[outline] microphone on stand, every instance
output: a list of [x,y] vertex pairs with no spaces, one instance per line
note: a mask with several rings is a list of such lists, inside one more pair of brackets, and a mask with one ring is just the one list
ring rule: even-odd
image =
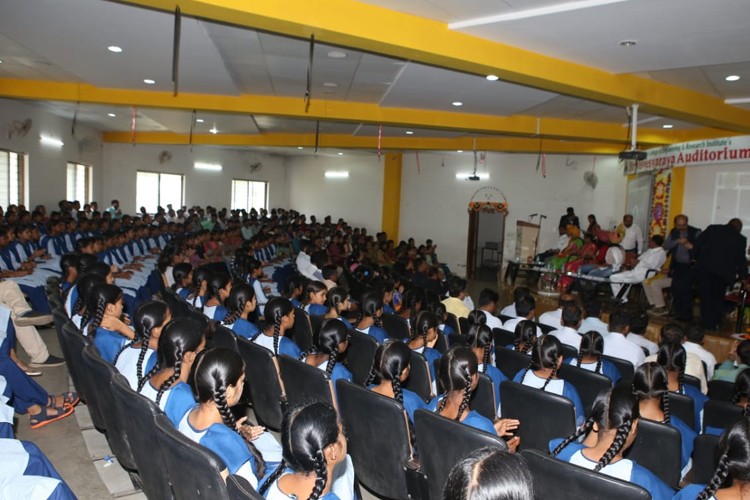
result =
[[547,217],[546,215],[540,214],[540,219],[546,219]]
[[539,214],[535,213],[532,213],[534,214],[529,215],[529,218],[532,218],[537,216]]

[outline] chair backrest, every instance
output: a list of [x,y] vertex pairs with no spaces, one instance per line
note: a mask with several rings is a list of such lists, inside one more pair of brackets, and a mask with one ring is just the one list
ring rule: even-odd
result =
[[446,353],[449,347],[448,342],[445,336],[442,332],[438,331],[436,342],[434,348],[442,355]]
[[65,325],[69,322],[73,325],[62,307],[55,307],[52,312],[55,330],[62,353],[68,367],[70,375],[73,380],[74,386],[78,387],[79,383],[78,374],[72,366],[72,360],[67,335],[63,330]]
[[244,477],[233,474],[230,474],[226,480],[227,491],[230,499],[235,500],[247,499],[254,500],[264,500],[264,497],[259,494]]
[[374,357],[378,346],[377,341],[372,336],[356,330],[351,330],[349,334],[349,344],[346,353],[346,361],[350,371],[352,372],[354,382],[363,386],[368,378],[374,361]]
[[218,323],[215,326],[213,334],[211,339],[212,347],[222,347],[230,349],[237,353],[239,353],[236,336],[232,330]]
[[408,498],[407,486],[404,469],[411,456],[411,450],[407,416],[402,406],[396,401],[344,380],[338,380],[336,385],[338,394],[340,414],[346,430],[348,441],[348,452],[352,459],[358,480],[381,498]]
[[713,399],[730,402],[733,400],[734,394],[734,383],[721,380],[712,380],[708,382],[708,398]]
[[594,402],[596,398],[601,391],[611,388],[611,380],[605,376],[564,362],[557,374],[558,377],[569,382],[575,387],[579,394],[583,403],[586,417],[589,416]]
[[677,417],[690,427],[695,428],[695,422],[694,403],[693,399],[686,395],[670,392],[669,396],[670,414]]
[[576,358],[578,355],[578,350],[575,348],[571,346],[566,344],[561,344],[562,350],[562,355],[564,359],[572,358]]
[[120,408],[127,408],[127,418],[123,420],[125,432],[127,436],[144,493],[149,498],[155,498],[168,499],[172,498],[172,491],[168,479],[162,472],[166,470],[162,448],[156,444],[158,440],[154,417],[163,414],[154,402],[132,390],[124,377],[117,375],[112,382],[112,395]]
[[169,307],[174,317],[184,316],[187,315],[188,307],[188,303],[184,300],[176,293],[170,289],[166,288],[161,291],[162,296]]
[[[634,460],[640,465],[647,468],[672,488],[677,488],[680,479],[681,465],[681,436],[678,430],[671,426],[641,418],[638,422],[638,431],[634,442],[624,455],[627,458]],[[654,450],[660,450],[656,454]]]
[[614,364],[621,376],[620,383],[631,384],[633,380],[635,370],[633,364],[623,359],[604,355],[602,358],[607,360]]
[[483,373],[479,373],[477,386],[471,398],[470,405],[470,409],[491,420],[495,420],[497,416],[498,403],[495,399],[495,394],[494,383],[490,377]]
[[708,484],[718,464],[719,436],[704,434],[700,434],[695,438],[692,457],[693,461],[692,468],[692,482],[696,484]]
[[249,388],[254,412],[260,423],[274,430],[280,430],[282,415],[281,401],[283,392],[279,378],[276,364],[273,354],[267,349],[244,338],[238,338],[237,342],[239,353],[245,362],[246,378],[246,384]]
[[685,374],[684,377],[684,382],[687,384],[691,385],[699,390],[701,390],[701,385],[700,380],[696,377],[689,375]]
[[512,319],[514,319],[514,317],[501,314],[498,314],[498,318],[504,323]]
[[559,460],[537,450],[523,450],[520,455],[526,460],[533,477],[535,500],[545,500],[553,498],[557,500],[579,500],[583,498],[594,500],[650,500],[651,496],[649,492],[636,484],[622,480]]
[[410,370],[410,376],[402,386],[414,392],[421,397],[424,401],[429,402],[433,396],[432,393],[431,378],[428,364],[423,355],[415,351],[411,351]]
[[295,321],[293,327],[286,332],[285,335],[292,339],[300,348],[304,352],[309,351],[313,345],[313,331],[309,316],[302,308],[295,308]]
[[157,431],[158,445],[162,448],[167,474],[173,490],[175,498],[208,498],[220,500],[229,500],[226,484],[220,474],[226,467],[218,456],[203,446],[191,440],[176,429],[165,415],[157,415],[154,420]]
[[494,342],[495,346],[502,346],[513,345],[515,340],[515,336],[514,332],[500,328],[493,328],[493,334]]
[[321,328],[323,323],[327,319],[323,316],[308,316],[310,322],[312,334],[312,338],[315,339]]
[[522,370],[528,368],[531,360],[530,356],[524,353],[508,349],[502,346],[496,345],[495,349],[496,361],[496,365],[503,373],[508,378],[512,380],[517,373]]
[[518,419],[521,423],[517,432],[521,439],[520,448],[548,451],[548,444],[551,439],[570,436],[574,432],[576,427],[574,406],[570,400],[562,396],[547,392],[510,381],[503,381],[501,385],[501,408],[503,417]]
[[715,400],[708,400],[704,406],[703,413],[703,428],[704,432],[707,427],[711,427],[725,429],[730,426],[743,415],[743,408],[730,402]]
[[405,319],[393,314],[383,314],[382,319],[383,327],[386,331],[389,338],[393,339],[402,340],[408,339],[410,337],[409,332],[409,327]]
[[458,345],[463,346],[467,345],[467,337],[456,333],[453,333],[448,339],[451,348],[452,346]]
[[470,326],[468,319],[469,318],[459,317],[458,320],[458,324],[460,328],[459,330],[455,330],[457,331],[464,335],[468,335],[468,333]]
[[464,457],[478,448],[489,446],[503,450],[507,450],[507,445],[499,437],[474,428],[425,410],[416,410],[415,415],[415,433],[419,449],[421,469],[428,479],[429,499],[433,500],[442,498],[442,489],[453,466]]
[[534,322],[537,327],[541,330],[543,334],[547,334],[559,328],[559,326],[557,327],[537,322]]
[[447,313],[446,317],[445,324],[453,329],[455,333],[466,335],[468,332],[468,320],[466,324],[467,329],[465,330],[462,329],[464,325],[460,322],[458,318],[452,313]]
[[88,408],[94,427],[103,432],[106,427],[102,416],[95,402],[94,386],[88,369],[83,360],[83,349],[90,344],[90,340],[82,335],[72,322],[67,324],[63,327],[63,331],[68,343],[72,363],[68,365],[69,370],[78,374],[73,378],[78,380],[76,389],[87,404]]
[[287,401],[290,406],[295,406],[308,401],[320,401],[335,407],[332,383],[326,373],[318,368],[282,354],[277,358],[280,374],[284,385]]

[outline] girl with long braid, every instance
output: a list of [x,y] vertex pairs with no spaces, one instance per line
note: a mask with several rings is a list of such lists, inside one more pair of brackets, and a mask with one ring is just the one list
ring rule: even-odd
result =
[[195,400],[192,391],[187,383],[195,358],[205,347],[206,332],[210,326],[208,319],[192,317],[180,317],[172,320],[164,327],[158,342],[157,355],[157,363],[144,377],[139,384],[138,392],[156,403],[165,413],[176,427],[186,412],[195,405]]
[[325,304],[326,304],[328,290],[325,284],[319,281],[310,281],[306,286],[303,294],[303,298],[301,304],[303,310],[312,316],[323,316],[329,311]]
[[210,275],[207,281],[206,292],[201,310],[206,317],[212,320],[222,321],[228,314],[227,310],[223,304],[230,294],[232,287],[232,280],[229,274],[222,272],[215,272]]
[[265,318],[268,325],[266,329],[256,336],[253,341],[269,350],[275,355],[283,354],[297,359],[301,356],[302,351],[293,340],[285,336],[285,332],[289,330],[294,326],[295,316],[295,310],[290,301],[279,297],[275,297],[268,302],[264,313]]
[[[479,372],[483,373],[489,376],[493,383],[497,407],[500,408],[500,384],[508,379],[497,367],[492,364],[492,352],[494,351],[493,336],[492,332],[486,324],[474,323],[469,328],[467,335],[467,345],[471,348],[477,359]],[[481,317],[485,318],[485,315],[480,311]]]
[[60,286],[60,291],[63,296],[65,296],[70,288],[74,285],[78,277],[76,264],[79,258],[79,254],[73,253],[68,253],[60,257],[60,261],[59,263],[62,274]]
[[344,324],[348,329],[352,329],[351,323],[343,316],[350,308],[351,304],[349,296],[349,291],[346,287],[332,287],[327,293],[326,304],[328,310],[324,317],[330,319],[336,319]]
[[71,320],[81,331],[84,335],[88,333],[86,327],[90,319],[90,315],[88,314],[86,305],[91,292],[96,286],[106,284],[105,279],[97,274],[88,274],[80,279],[76,285],[77,293],[77,299],[73,306]]
[[352,500],[356,497],[354,491],[354,469],[350,458],[347,454],[347,443],[335,409],[324,403],[316,402],[290,409],[284,416],[281,429],[281,438],[283,453],[283,460],[258,490],[268,500],[306,499],[311,500]]
[[356,325],[356,329],[361,332],[372,336],[380,344],[388,340],[388,336],[382,325],[383,304],[380,291],[369,291],[364,294],[362,300],[360,310],[361,315],[359,320]]
[[[600,392],[593,405],[591,416],[578,429],[576,433],[564,439],[555,439],[550,442],[550,449],[553,456],[576,465],[636,484],[649,491],[653,500],[669,500],[675,492],[655,475],[632,460],[624,458],[623,454],[633,443],[636,437],[639,417],[639,406],[636,398],[627,387],[617,387]],[[590,434],[594,442],[589,448],[577,442],[578,438]]]
[[[114,277],[109,266],[105,263],[96,261],[96,257],[88,254],[83,254],[79,260],[78,275],[78,281],[68,291],[65,301],[64,307],[66,312],[71,318],[84,307],[86,303],[79,293],[79,284],[84,277],[91,275],[95,275],[100,277],[108,284],[114,284]],[[95,262],[87,262],[93,258]]]
[[452,335],[457,332],[450,326],[446,324],[447,319],[448,315],[445,305],[441,302],[435,302],[430,305],[430,310],[437,315],[439,323],[438,326],[439,331],[448,339]]
[[545,335],[534,344],[531,354],[531,361],[529,367],[517,373],[512,381],[525,385],[563,396],[571,400],[574,406],[576,418],[576,425],[581,425],[584,420],[584,407],[576,388],[567,381],[557,378],[557,373],[563,361],[561,342],[556,337]]
[[411,330],[411,328],[418,314],[422,310],[423,300],[423,292],[416,288],[412,288],[404,293],[398,315],[406,320]]
[[190,288],[193,278],[193,268],[191,264],[185,262],[179,263],[174,266],[172,271],[174,283],[172,286],[172,290],[183,299],[187,300],[190,293]]
[[395,340],[389,340],[379,346],[376,351],[370,375],[365,385],[374,392],[396,400],[403,406],[411,422],[413,422],[414,412],[419,409],[428,408],[422,398],[412,391],[401,386],[409,378],[411,356],[410,349],[402,342]]
[[206,266],[202,266],[194,269],[193,273],[192,282],[190,286],[190,290],[187,298],[187,302],[195,307],[202,307],[204,303],[204,298],[207,292],[208,280],[212,272]]
[[515,335],[514,344],[506,346],[509,349],[518,351],[523,353],[530,354],[538,339],[537,332],[537,327],[533,321],[527,320],[522,320],[516,324],[514,331]]
[[[440,378],[442,385],[445,389],[445,393],[433,399],[427,408],[445,417],[486,432],[500,436],[512,435],[512,431],[518,427],[520,421],[513,419],[500,419],[493,422],[485,417],[470,409],[469,405],[472,394],[476,387],[478,376],[478,364],[475,355],[469,347],[459,346],[454,346],[443,356],[440,362]],[[514,451],[520,442],[520,438],[516,436],[507,441],[508,447]]]
[[696,432],[700,432],[702,425],[702,418],[703,408],[708,398],[696,387],[690,384],[686,384],[684,380],[687,358],[687,354],[684,348],[681,344],[677,344],[663,343],[659,349],[656,360],[659,365],[663,367],[667,374],[668,378],[668,386],[670,391],[689,396],[693,400],[694,416],[694,422],[685,422],[691,424]]
[[611,362],[603,358],[604,341],[602,335],[595,330],[591,330],[582,335],[578,355],[576,358],[568,358],[567,363],[592,372],[604,375],[609,378],[614,386],[620,381],[621,375],[616,366]]
[[247,416],[237,420],[231,410],[239,401],[243,392],[245,377],[245,365],[241,357],[230,349],[218,347],[203,351],[195,359],[192,378],[192,389],[199,403],[185,413],[177,425],[180,432],[216,453],[226,465],[226,474],[236,474],[246,479],[255,488],[268,469],[277,466],[281,459],[281,447],[270,433],[260,426],[253,426],[246,424]]
[[422,311],[417,316],[415,320],[411,322],[409,348],[423,355],[428,364],[432,383],[432,390],[434,395],[436,392],[436,379],[435,362],[441,358],[441,353],[433,348],[437,342],[438,336],[438,318],[434,313],[427,311]]
[[94,287],[88,299],[87,310],[90,314],[91,320],[86,327],[86,331],[89,337],[93,338],[93,342],[103,359],[112,365],[117,354],[126,343],[134,338],[134,331],[122,320],[123,314],[123,291],[115,285],[104,284]]
[[681,457],[681,465],[684,474],[689,467],[693,448],[693,443],[697,434],[692,427],[670,413],[668,382],[667,372],[657,362],[647,362],[640,366],[635,372],[632,386],[632,390],[639,402],[640,415],[644,418],[675,427],[680,433],[682,438]]
[[336,389],[336,381],[342,379],[353,382],[353,375],[341,361],[345,354],[348,347],[348,330],[341,320],[335,319],[327,319],[323,323],[319,332],[314,341],[315,345],[311,351],[302,354],[299,359],[307,364],[325,371]]
[[133,390],[137,389],[142,379],[156,364],[157,359],[155,355],[162,329],[171,319],[171,313],[166,303],[158,301],[150,301],[139,306],[134,316],[134,326],[135,334],[134,339],[126,344],[115,357],[114,364],[117,369],[126,379]]
[[282,296],[290,301],[294,307],[301,307],[300,297],[303,295],[304,279],[300,274],[296,274],[288,278]]
[[251,340],[260,333],[259,329],[254,323],[250,322],[249,317],[257,308],[257,302],[255,293],[252,287],[244,282],[233,285],[230,293],[225,303],[228,311],[227,315],[222,322],[223,325],[229,328],[238,336]]

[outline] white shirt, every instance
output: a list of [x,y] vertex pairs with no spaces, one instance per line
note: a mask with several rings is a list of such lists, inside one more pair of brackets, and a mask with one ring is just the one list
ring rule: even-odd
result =
[[604,339],[604,355],[625,360],[631,363],[636,369],[645,362],[645,356],[641,347],[629,341],[622,333],[614,332],[609,332]]
[[[633,468],[633,461],[626,459],[622,459],[614,463],[611,463],[601,469],[600,472],[609,476],[629,482],[631,479]],[[598,462],[590,460],[583,455],[581,449],[571,456],[570,463],[590,470],[594,469]]]
[[697,356],[702,362],[706,363],[707,371],[707,378],[712,380],[717,360],[713,354],[698,344],[687,341],[683,343],[683,348],[687,351],[688,355],[693,354]]
[[637,245],[639,253],[645,251],[643,232],[637,224],[633,223],[630,227],[625,229],[625,233],[620,244],[624,250],[633,250]]
[[[137,348],[129,347],[122,352],[118,358],[115,366],[120,373],[124,376],[133,390],[137,390],[139,380],[137,376],[137,364],[141,349]],[[146,376],[146,367],[151,357],[157,353],[154,350],[149,348],[147,350],[142,363],[142,375]]]
[[561,324],[562,307],[552,311],[544,312],[539,318],[538,322],[552,327],[558,328]]
[[599,332],[604,338],[609,334],[608,325],[602,321],[598,318],[594,317],[586,317],[582,322],[579,328],[579,332],[586,333],[593,330]]
[[[702,394],[707,394],[707,384],[705,372],[704,372],[701,358],[696,355],[691,353],[687,353],[685,372],[686,375],[690,375],[700,380],[701,390]],[[646,358],[646,362],[657,361],[658,355],[654,354]]]
[[655,248],[651,248],[642,253],[634,270],[638,270],[661,269],[666,260],[666,251],[661,247],[657,247]]
[[[522,385],[540,389],[547,383],[547,379],[539,377],[531,370],[528,370],[522,381]],[[545,392],[561,395],[563,395],[564,385],[564,380],[560,379],[551,379],[545,388]]]
[[515,307],[515,303],[511,303],[503,308],[500,312],[500,315],[511,317],[517,317],[516,309]]
[[[502,329],[515,333],[516,326],[522,321],[526,320],[526,318],[513,318],[504,323]],[[536,331],[537,337],[542,337],[543,333],[539,327],[536,327]]]
[[605,255],[605,262],[611,266],[613,272],[617,272],[621,267],[624,262],[625,258],[625,253],[621,247],[617,246],[611,246],[607,251]]
[[503,323],[500,319],[489,312],[484,310],[482,310],[486,318],[486,324],[490,329],[499,328],[503,328]]
[[556,337],[562,343],[573,347],[577,350],[580,348],[581,336],[575,329],[565,326],[563,326],[557,330],[550,332],[549,335]]
[[641,347],[646,349],[648,351],[648,355],[652,355],[658,353],[658,345],[655,343],[647,339],[642,335],[637,334],[633,333],[629,333],[627,340]]

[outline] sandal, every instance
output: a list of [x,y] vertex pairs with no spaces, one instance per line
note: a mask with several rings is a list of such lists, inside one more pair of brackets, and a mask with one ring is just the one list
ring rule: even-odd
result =
[[[74,408],[67,406],[62,408],[56,406],[41,408],[41,412],[35,415],[29,415],[29,421],[31,429],[36,429],[56,421],[67,417],[74,412]],[[47,411],[51,409],[56,410],[57,414],[53,415],[49,415]]]
[[77,392],[68,391],[57,396],[48,395],[48,399],[47,408],[57,407],[57,397],[63,397],[62,407],[73,407],[79,403],[80,399]]

